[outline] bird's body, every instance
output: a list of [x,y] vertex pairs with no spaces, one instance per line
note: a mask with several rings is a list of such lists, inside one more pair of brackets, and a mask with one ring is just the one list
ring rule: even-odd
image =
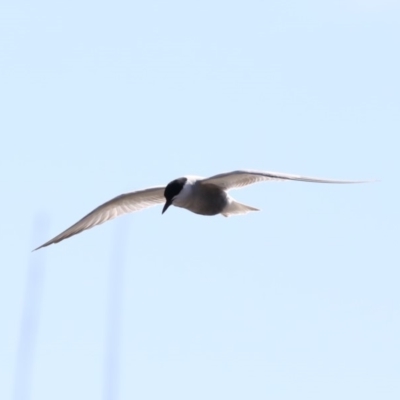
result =
[[183,187],[179,194],[173,202],[173,205],[177,207],[184,208],[192,212],[200,215],[209,216],[220,214],[227,216],[229,215],[229,207],[234,201],[225,190],[222,189],[218,186],[211,183],[203,183],[204,178],[195,176],[187,176]]
[[188,180],[179,195],[173,203],[174,206],[186,209],[197,214],[211,216],[216,215],[222,212],[228,202],[228,196],[226,192],[211,184],[201,184],[202,180]]
[[166,186],[159,186],[120,195],[99,206],[65,231],[34,250],[59,242],[69,237],[107,221],[124,214],[141,210],[164,202],[163,214],[170,205],[186,209],[194,213],[207,216],[211,216],[220,214],[226,217],[233,215],[245,214],[252,211],[257,211],[259,209],[236,202],[228,193],[228,190],[238,188],[266,180],[291,180],[307,182],[344,184],[355,183],[360,183],[364,181],[345,181],[322,179],[271,172],[251,171],[240,170],[221,174],[206,178],[195,176],[186,176],[173,180]]

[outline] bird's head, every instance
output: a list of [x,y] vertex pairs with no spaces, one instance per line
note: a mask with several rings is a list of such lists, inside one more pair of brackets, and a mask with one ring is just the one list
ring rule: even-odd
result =
[[162,214],[168,209],[170,205],[172,205],[174,200],[181,192],[187,181],[187,177],[183,177],[174,180],[169,183],[165,188],[164,192],[164,196],[166,200],[166,202],[163,208],[162,213]]

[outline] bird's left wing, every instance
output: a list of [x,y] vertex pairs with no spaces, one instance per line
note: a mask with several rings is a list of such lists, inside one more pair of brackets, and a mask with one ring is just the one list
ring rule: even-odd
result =
[[139,211],[158,204],[164,202],[164,187],[160,186],[137,191],[120,195],[99,206],[76,223],[52,239],[35,249],[36,250],[54,243],[59,242],[74,235],[119,216],[127,213]]
[[234,189],[253,184],[258,182],[272,180],[285,180],[309,182],[320,183],[343,184],[364,183],[369,181],[360,181],[338,180],[325,179],[296,175],[274,172],[269,172],[246,170],[238,170],[220,174],[202,180],[201,183],[213,184],[220,187],[225,190]]

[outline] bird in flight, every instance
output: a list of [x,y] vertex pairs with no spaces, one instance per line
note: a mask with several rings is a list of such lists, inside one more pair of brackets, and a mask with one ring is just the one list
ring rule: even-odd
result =
[[59,242],[83,231],[105,222],[121,215],[142,210],[164,202],[163,213],[172,205],[186,209],[197,214],[209,216],[220,214],[226,217],[243,214],[253,211],[259,211],[258,209],[235,201],[228,193],[229,190],[239,188],[259,182],[273,180],[283,180],[319,183],[342,184],[364,183],[368,181],[354,181],[322,179],[281,173],[246,170],[238,170],[212,176],[207,178],[196,176],[186,176],[173,180],[165,186],[157,186],[120,195],[108,201],[96,208],[73,225],[61,233],[34,250]]

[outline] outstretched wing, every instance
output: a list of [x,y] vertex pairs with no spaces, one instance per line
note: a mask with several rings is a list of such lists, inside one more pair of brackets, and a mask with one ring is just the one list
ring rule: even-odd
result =
[[52,239],[35,249],[34,251],[51,244],[59,242],[83,231],[127,213],[139,211],[158,204],[164,202],[164,187],[160,186],[134,192],[123,194],[112,199],[101,205],[95,209],[69,228]]
[[357,181],[339,180],[323,179],[304,176],[295,175],[273,172],[268,172],[245,170],[239,170],[220,174],[202,180],[201,183],[214,184],[226,190],[238,188],[256,183],[258,182],[272,180],[287,180],[309,182],[320,183],[343,184],[364,183],[368,181]]

